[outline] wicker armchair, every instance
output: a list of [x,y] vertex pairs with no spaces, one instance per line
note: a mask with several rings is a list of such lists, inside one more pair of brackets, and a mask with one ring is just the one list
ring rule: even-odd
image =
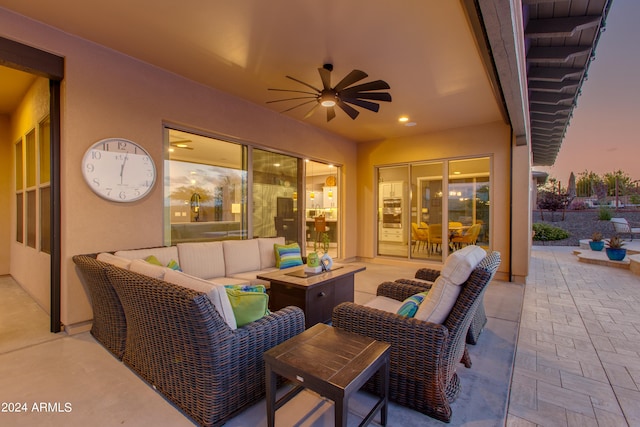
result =
[[88,294],[93,311],[93,321],[91,333],[96,339],[116,357],[121,360],[124,352],[127,331],[125,315],[119,298],[110,282],[106,276],[105,269],[109,264],[97,260],[95,255],[77,255],[72,258]]
[[261,399],[265,393],[265,371],[263,357],[265,351],[304,331],[304,312],[296,307],[287,307],[236,330],[231,329],[216,310],[205,294],[119,268],[109,266],[106,273],[122,302],[128,326],[123,362],[148,382],[201,426],[219,426],[245,407]]
[[[442,421],[449,422],[452,414],[450,402],[454,401],[460,391],[460,382],[455,370],[466,352],[465,337],[468,328],[475,314],[487,285],[491,279],[494,271],[476,267],[465,283],[450,313],[443,324],[436,324],[402,316],[353,303],[342,303],[333,310],[333,326],[374,338],[391,344],[391,358],[389,392],[390,400],[419,411]],[[401,301],[409,296],[421,291],[420,287],[394,282],[385,282],[378,287],[377,294]],[[490,263],[489,269],[495,269],[499,263],[500,255],[496,251],[489,255],[495,262]],[[378,385],[375,378],[367,383],[366,387],[371,391],[377,390]]]

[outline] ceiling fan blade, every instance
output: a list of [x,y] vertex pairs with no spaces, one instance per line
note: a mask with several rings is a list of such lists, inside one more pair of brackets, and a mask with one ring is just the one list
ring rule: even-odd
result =
[[355,109],[349,105],[340,100],[338,100],[337,105],[354,120],[359,114],[359,112]]
[[286,101],[304,99],[311,99],[309,98],[317,99],[317,96],[314,95],[312,96],[294,97],[290,98],[267,101],[265,102],[268,103],[273,103]]
[[281,111],[281,113],[287,112],[299,107],[307,104],[312,102],[316,102],[316,100],[311,100],[299,104],[285,110]]
[[361,99],[365,99],[383,101],[390,102],[392,101],[391,94],[384,92],[359,92],[353,93],[346,91],[342,91],[340,95],[342,98]]
[[331,121],[336,116],[335,109],[334,107],[327,107],[327,122]]
[[347,88],[342,91],[356,92],[367,91],[377,90],[390,89],[390,86],[384,81],[380,80],[376,80],[376,81],[365,83]]
[[324,90],[331,90],[331,73],[328,69],[324,68],[318,68],[318,71],[322,80]]
[[317,93],[315,92],[304,91],[298,90],[280,89],[276,88],[269,88],[266,90],[274,91],[287,92],[298,93],[302,93],[314,95],[317,95]]
[[351,98],[341,98],[342,101],[348,103],[353,104],[371,111],[378,112],[379,110],[379,104],[363,100]]
[[308,87],[314,90],[319,93],[321,93],[321,90],[307,83],[295,78],[290,76],[285,76],[288,78],[299,83]]
[[305,114],[304,119],[306,119],[312,115],[318,107],[319,107],[320,103],[316,103],[316,105],[314,105],[312,109],[308,111],[306,115]]
[[338,92],[347,87],[369,76],[361,70],[356,70],[354,69],[346,76],[335,86],[334,90]]

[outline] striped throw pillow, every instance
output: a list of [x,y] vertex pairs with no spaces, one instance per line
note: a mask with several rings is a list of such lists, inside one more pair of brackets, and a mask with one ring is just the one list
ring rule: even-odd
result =
[[292,243],[287,245],[274,244],[274,250],[276,261],[276,267],[283,269],[295,266],[304,265],[301,256],[301,251],[298,243]]
[[404,300],[400,308],[398,309],[397,314],[406,317],[413,318],[415,315],[420,305],[426,297],[429,291],[424,291],[411,296]]

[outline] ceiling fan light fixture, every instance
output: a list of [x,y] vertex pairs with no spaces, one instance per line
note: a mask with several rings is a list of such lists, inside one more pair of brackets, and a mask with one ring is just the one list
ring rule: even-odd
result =
[[320,102],[320,104],[324,107],[332,107],[336,105],[336,97],[335,93],[327,92],[323,92],[319,98]]

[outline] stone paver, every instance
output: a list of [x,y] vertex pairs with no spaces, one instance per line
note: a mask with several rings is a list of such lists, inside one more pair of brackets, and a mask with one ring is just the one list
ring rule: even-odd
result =
[[630,271],[601,265],[580,263],[571,247],[533,247],[530,272],[526,286],[506,426],[577,426],[640,426],[640,279]]

